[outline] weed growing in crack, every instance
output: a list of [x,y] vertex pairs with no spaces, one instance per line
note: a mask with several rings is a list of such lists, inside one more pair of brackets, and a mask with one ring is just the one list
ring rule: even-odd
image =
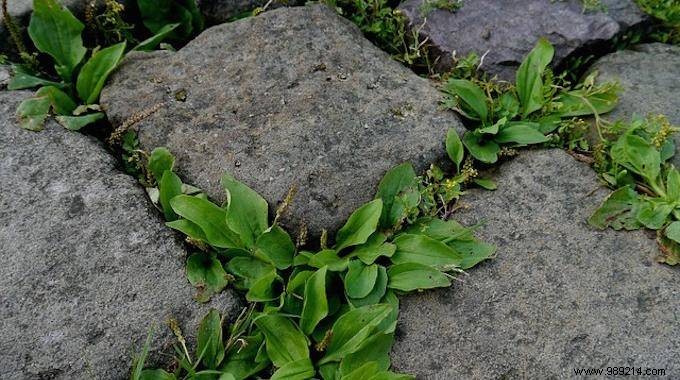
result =
[[[433,184],[442,174],[428,173],[426,181],[418,177],[410,163],[402,164],[388,171],[380,183],[375,199],[358,208],[336,234],[332,245],[326,233],[321,239],[321,250],[311,251],[297,248],[289,234],[278,223],[278,217],[270,222],[267,202],[256,192],[226,173],[221,180],[228,199],[222,206],[212,203],[203,193],[191,194],[173,170],[175,159],[166,148],[157,148],[149,155],[148,168],[158,186],[156,200],[170,227],[184,234],[198,248],[187,260],[187,278],[198,290],[197,299],[203,302],[230,285],[243,292],[250,305],[232,325],[226,327],[225,318],[213,309],[203,320],[198,330],[196,351],[192,354],[184,345],[176,348],[177,369],[172,373],[159,369],[140,370],[136,364],[133,379],[161,378],[174,379],[201,376],[213,379],[242,379],[270,374],[272,379],[322,377],[326,379],[353,378],[360,375],[372,379],[409,379],[413,377],[391,372],[389,359],[398,313],[398,295],[433,288],[450,286],[452,278],[494,254],[496,248],[475,238],[472,230],[452,220],[445,220],[432,216],[439,211],[425,199],[449,193],[458,197],[460,184],[475,176],[471,168],[463,168],[451,183],[440,182],[434,191]],[[447,146],[457,168],[462,162],[462,146],[453,131]],[[292,201],[290,194],[275,213],[279,216]]]

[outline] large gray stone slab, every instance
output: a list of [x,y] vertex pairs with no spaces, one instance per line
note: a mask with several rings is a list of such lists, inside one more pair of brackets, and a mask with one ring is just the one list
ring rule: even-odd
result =
[[576,378],[573,369],[581,367],[598,368],[617,366],[664,368],[668,378],[679,378],[680,331],[677,327],[680,310],[679,269],[656,263],[655,258],[659,252],[654,240],[644,232],[597,231],[587,225],[586,220],[610,191],[601,188],[593,171],[561,150],[528,151],[514,160],[501,166],[495,178],[499,187],[495,192],[473,190],[461,200],[470,207],[453,215],[456,219],[469,224],[485,221],[478,234],[499,247],[497,257],[471,270],[450,288],[408,296],[402,299],[397,341],[391,360],[399,371],[416,374],[423,379],[491,379],[512,378],[541,379]]
[[124,61],[103,92],[101,100],[114,124],[160,102],[168,102],[165,107],[138,124],[141,146],[148,150],[165,145],[178,156],[179,174],[186,180],[206,190],[210,196],[222,200],[225,196],[218,182],[224,172],[229,172],[262,194],[271,205],[284,198],[290,186],[296,183],[299,189],[295,202],[283,223],[294,232],[301,221],[306,221],[311,234],[318,234],[322,228],[337,229],[358,206],[372,198],[379,180],[391,166],[411,160],[421,171],[434,161],[445,156],[444,139],[448,128],[464,129],[455,114],[439,109],[440,93],[425,79],[418,77],[371,44],[355,26],[324,5],[274,9],[259,16],[210,28],[176,53],[134,54]]
[[[680,125],[680,47],[658,43],[634,46],[632,50],[619,51],[601,58],[591,68],[599,72],[598,81],[605,81],[614,80],[619,82],[623,88],[617,107],[607,117],[614,120],[619,119],[629,120],[635,115],[641,116],[661,114],[666,115],[671,123],[675,125]],[[676,166],[680,167],[680,155],[676,155],[673,161]],[[674,138],[676,142],[676,146],[680,146],[680,135],[676,134]]]
[[[150,327],[155,324],[154,350],[172,354],[169,344],[174,341],[164,321],[171,317],[177,318],[187,335],[193,335],[200,319],[209,309],[191,300],[194,291],[185,278],[184,270],[185,252],[181,242],[162,222],[147,200],[145,193],[132,178],[116,169],[114,159],[93,139],[49,123],[46,130],[38,133],[21,130],[14,121],[15,107],[29,92],[4,92],[0,93],[0,214],[0,287],[2,294],[0,305],[0,379],[122,379],[128,376],[132,353],[140,348]],[[211,305],[230,312],[236,304],[232,295],[225,293],[212,301]],[[154,359],[156,363],[169,362],[169,355]]]
[[480,56],[486,53],[481,69],[504,80],[513,80],[515,72],[523,59],[541,37],[547,37],[555,46],[555,67],[571,54],[583,49],[587,49],[611,39],[620,32],[643,21],[645,17],[632,0],[617,0],[607,1],[608,12],[593,11],[584,13],[581,1],[577,0],[556,1],[544,0],[484,0],[464,1],[461,8],[453,12],[437,8],[425,14],[423,4],[429,0],[407,0],[398,7],[404,12],[413,27],[419,28],[427,20],[420,33],[421,38],[428,38],[435,56],[440,58],[435,68],[442,73],[451,67],[453,52],[459,58],[473,52]]

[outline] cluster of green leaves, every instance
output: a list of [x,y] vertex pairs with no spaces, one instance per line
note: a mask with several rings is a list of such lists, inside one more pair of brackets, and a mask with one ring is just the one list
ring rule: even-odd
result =
[[676,44],[680,44],[680,2],[676,0],[636,0],[636,2],[643,11],[661,22],[661,27],[652,31],[652,37],[660,42]]
[[[221,180],[227,199],[222,206],[213,203],[201,193],[188,194],[179,177],[173,172],[174,158],[165,148],[157,148],[149,156],[149,170],[159,185],[157,199],[170,227],[183,233],[199,251],[188,258],[186,271],[189,281],[199,289],[199,299],[204,300],[231,284],[243,292],[252,308],[227,329],[223,317],[213,310],[200,325],[195,358],[185,349],[177,348],[179,368],[172,374],[159,369],[138,371],[136,379],[244,379],[271,370],[273,379],[305,379],[319,376],[325,379],[407,379],[413,377],[391,373],[389,356],[398,314],[398,294],[449,286],[454,275],[490,257],[496,248],[475,238],[472,230],[454,221],[413,214],[421,201],[418,178],[411,164],[402,164],[388,171],[380,183],[375,199],[358,208],[335,235],[334,244],[328,247],[323,236],[320,250],[298,250],[289,234],[276,223],[283,209],[277,209],[275,219],[270,222],[267,202],[253,190],[226,173]],[[451,153],[459,164],[462,158],[458,150],[452,146]]]
[[[127,42],[123,41],[105,48],[96,47],[92,49],[86,48],[82,37],[84,26],[70,11],[55,0],[34,0],[33,11],[28,29],[28,34],[36,49],[43,54],[51,63],[50,71],[38,72],[28,65],[17,65],[13,67],[14,74],[8,86],[9,90],[15,90],[39,87],[34,97],[24,100],[16,110],[22,127],[34,131],[41,130],[50,113],[55,115],[58,122],[69,130],[76,130],[105,117],[97,104],[100,93],[108,77],[115,69],[125,54]],[[160,33],[138,44],[134,50],[148,50],[154,48],[167,34],[167,30]]]
[[419,8],[420,14],[426,17],[430,12],[438,9],[445,10],[450,12],[454,12],[460,8],[463,4],[463,0],[425,0]]
[[615,107],[618,99],[617,94],[618,86],[614,83],[594,84],[595,73],[587,77],[584,81],[569,91],[559,78],[555,78],[548,66],[552,60],[555,48],[545,39],[541,39],[521,64],[517,72],[515,85],[502,86],[488,85],[488,82],[453,78],[449,79],[443,88],[447,96],[443,104],[456,111],[472,123],[475,128],[463,135],[463,144],[474,158],[484,163],[496,163],[503,146],[516,147],[545,143],[551,140],[546,135],[554,132],[566,120],[587,115],[606,113]]
[[589,219],[590,225],[602,229],[607,228],[633,230],[643,227],[659,231],[659,242],[664,254],[660,260],[671,265],[680,264],[680,172],[668,161],[675,155],[675,145],[669,137],[672,133],[677,132],[679,128],[671,126],[664,116],[650,117],[643,119],[638,118],[629,123],[617,122],[608,128],[608,134],[615,136],[610,139],[602,138],[602,143],[595,149],[596,168],[606,183],[615,190]]
[[175,41],[182,41],[201,32],[205,26],[204,19],[195,0],[137,0],[137,4],[141,15],[144,26],[150,30],[154,35],[161,35]]

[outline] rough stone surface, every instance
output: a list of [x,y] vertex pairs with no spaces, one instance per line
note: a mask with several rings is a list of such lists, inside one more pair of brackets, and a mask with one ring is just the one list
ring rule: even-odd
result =
[[627,27],[640,23],[644,17],[632,0],[617,0],[608,2],[609,12],[584,12],[580,0],[557,1],[535,0],[485,0],[465,1],[460,9],[453,12],[436,8],[424,16],[422,6],[427,0],[407,0],[399,6],[409,19],[413,27],[420,27],[426,17],[426,22],[420,33],[423,38],[427,37],[439,58],[437,69],[444,72],[451,67],[453,52],[458,58],[474,52],[481,56],[487,52],[481,69],[504,80],[513,80],[515,72],[524,57],[533,47],[539,38],[546,37],[555,45],[555,58],[553,62],[556,66],[565,58],[579,49],[584,49],[611,39],[618,33]]
[[677,327],[677,317],[680,310],[679,269],[656,263],[654,259],[659,252],[655,242],[643,232],[596,231],[587,226],[586,220],[609,192],[604,189],[598,190],[598,181],[591,169],[559,150],[527,152],[499,169],[497,192],[472,191],[462,200],[471,207],[453,217],[467,224],[487,221],[479,231],[482,238],[499,246],[497,257],[472,270],[451,288],[408,296],[402,300],[397,342],[391,359],[398,370],[415,374],[424,379],[573,378],[573,368],[619,366],[665,368],[668,378],[680,377],[677,355],[680,350],[680,331]]
[[464,129],[454,114],[439,109],[440,93],[424,79],[415,75],[364,39],[358,29],[325,5],[275,9],[259,16],[213,27],[176,53],[139,54],[130,56],[122,65],[103,92],[101,101],[115,124],[162,101],[169,102],[165,107],[138,124],[141,144],[146,150],[165,145],[178,156],[179,174],[186,180],[204,189],[214,198],[225,199],[218,181],[224,172],[229,172],[259,192],[273,205],[284,198],[291,184],[297,184],[299,189],[296,199],[284,223],[294,232],[299,222],[305,220],[312,234],[318,234],[322,228],[337,229],[356,208],[373,197],[378,182],[389,167],[410,160],[421,170],[444,155],[444,138],[448,128]]
[[0,90],[5,89],[11,78],[11,75],[10,66],[6,65],[0,65]]
[[[680,47],[658,43],[639,45],[630,50],[621,51],[605,56],[594,64],[593,69],[599,71],[598,81],[617,80],[623,87],[618,106],[606,116],[613,119],[624,119],[628,120],[634,115],[645,116],[649,114],[665,114],[673,125],[680,125],[680,81],[677,77],[680,73]],[[676,155],[673,161],[676,166],[680,167],[680,155]],[[675,135],[676,146],[680,146],[680,135]]]
[[[14,111],[20,100],[28,96],[28,92],[0,92],[0,260],[0,287],[2,294],[0,305],[0,379],[122,379],[128,376],[132,353],[140,349],[150,327],[155,324],[154,349],[169,353],[168,346],[173,340],[165,324],[166,318],[175,317],[189,336],[194,335],[199,321],[208,309],[191,300],[194,291],[185,279],[184,268],[185,253],[181,243],[162,223],[157,213],[149,205],[144,191],[128,176],[115,169],[113,160],[95,140],[78,133],[69,132],[51,122],[45,131],[34,133],[20,129],[14,121]],[[211,305],[230,312],[235,305],[235,296],[225,293]]]

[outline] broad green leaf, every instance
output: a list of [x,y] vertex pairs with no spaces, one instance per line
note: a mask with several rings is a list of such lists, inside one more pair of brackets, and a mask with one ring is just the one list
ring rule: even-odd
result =
[[391,334],[395,332],[398,320],[399,312],[399,300],[395,292],[391,289],[387,289],[381,303],[387,304],[391,306],[391,311],[389,315],[378,325],[377,330],[387,334]]
[[260,279],[264,277],[270,278],[276,275],[276,269],[270,264],[250,256],[233,257],[227,264],[227,270],[232,274],[238,278],[237,286],[242,289],[250,289]]
[[374,233],[367,241],[367,242],[357,247],[351,252],[351,256],[354,256],[360,259],[364,264],[369,265],[374,263],[380,256],[391,257],[394,253],[397,247],[391,243],[386,243],[386,236],[381,233]]
[[48,80],[38,77],[23,65],[12,65],[13,74],[10,81],[7,86],[7,90],[16,90],[32,88],[40,86],[53,86],[63,90],[66,87],[64,83],[60,83]]
[[264,337],[262,333],[258,333],[254,335],[242,338],[245,344],[242,345],[238,344],[231,348],[221,366],[220,370],[232,374],[236,380],[245,380],[265,369],[270,366],[269,360],[257,361],[256,357],[260,347],[264,344]]
[[35,46],[38,50],[51,56],[54,60],[57,73],[67,82],[72,82],[72,74],[77,65],[81,62],[86,53],[86,49],[83,44],[81,33],[85,26],[73,16],[70,11],[61,5],[55,0],[33,0],[33,11],[28,29],[28,33]]
[[105,118],[105,114],[102,112],[98,112],[94,113],[80,116],[56,116],[55,118],[57,122],[65,128],[72,131],[77,131],[88,125]]
[[218,259],[211,253],[198,253],[190,256],[187,261],[186,268],[187,277],[190,283],[199,289],[198,299],[202,302],[208,300],[212,294],[218,293],[224,289],[228,283],[227,274]]
[[308,379],[313,378],[316,372],[310,358],[307,358],[296,361],[287,363],[287,364],[277,370],[276,371],[271,378],[271,380],[304,380]]
[[307,270],[303,270],[298,272],[294,272],[290,277],[288,282],[286,286],[286,292],[290,294],[295,294],[304,299],[304,292],[306,283],[309,277],[315,273],[318,273],[315,271]]
[[461,241],[455,240],[447,244],[462,254],[462,261],[460,265],[461,269],[465,270],[473,267],[482,261],[489,259],[496,251],[496,247],[494,245],[474,239],[470,241]]
[[204,234],[208,243],[214,247],[223,248],[241,248],[241,243],[235,233],[227,226],[226,219],[226,211],[218,206],[207,200],[195,197],[184,195],[179,195],[171,199],[170,203],[175,213],[187,219],[200,227]]
[[371,362],[375,362],[379,371],[387,370],[390,366],[390,358],[389,356],[394,340],[393,334],[388,334],[378,333],[369,338],[364,345],[364,347],[354,353],[348,355],[341,361],[340,366],[341,374],[346,375],[356,370],[366,363]]
[[271,263],[279,269],[283,270],[288,268],[292,265],[295,252],[295,246],[289,234],[279,226],[275,225],[268,230],[261,234],[257,239],[255,245],[255,255],[260,258]]
[[487,98],[485,94],[481,88],[469,80],[457,79],[450,79],[446,85],[448,91],[458,96],[463,103],[462,110],[466,115],[474,119],[482,120],[482,121],[486,120],[488,115]]
[[272,301],[278,298],[281,293],[281,286],[282,280],[274,270],[258,278],[254,279],[246,295],[246,300],[253,302],[263,302]]
[[550,140],[540,132],[528,125],[518,123],[508,125],[501,129],[499,131],[495,138],[495,141],[502,144],[507,143],[512,143],[524,145],[543,143]]
[[222,319],[219,312],[215,309],[211,309],[201,322],[198,330],[196,352],[201,355],[201,361],[206,368],[211,369],[216,369],[224,358],[225,354],[224,349],[222,327]]
[[625,186],[615,191],[607,197],[603,203],[588,220],[590,225],[599,229],[603,229],[610,227],[616,230],[624,229],[629,230],[636,230],[641,226],[636,217],[640,206],[638,195],[630,186]]
[[399,374],[389,371],[383,371],[374,375],[368,379],[366,380],[415,380],[415,377],[411,375],[403,374]]
[[141,376],[134,380],[175,380],[177,379],[174,374],[169,373],[164,370],[160,369],[146,369],[141,372]]
[[359,260],[351,260],[348,266],[348,270],[344,278],[344,285],[347,295],[352,298],[364,298],[369,294],[375,285],[378,274],[378,264],[366,265]]
[[340,380],[339,363],[335,362],[331,362],[319,366],[319,373],[323,380]]
[[618,96],[615,91],[601,92],[597,92],[593,94],[589,94],[583,89],[575,90],[561,92],[555,101],[561,103],[562,107],[559,112],[560,116],[565,117],[570,117],[591,115],[597,112],[598,116],[604,114],[615,108],[618,102]]
[[637,220],[649,229],[656,230],[662,228],[674,207],[666,203],[650,201],[651,200],[643,200],[640,205],[637,216]]
[[524,119],[531,113],[542,108],[544,102],[543,91],[543,82],[542,77],[546,68],[551,62],[554,55],[554,49],[548,40],[542,37],[520,65],[516,74],[516,86],[519,97],[521,113]]
[[677,243],[680,243],[680,221],[674,221],[667,226],[665,230],[665,236],[674,241]]
[[446,287],[450,286],[450,281],[448,277],[437,269],[426,265],[415,263],[406,263],[391,266],[388,270],[389,281],[388,286],[389,288],[406,292],[415,290],[428,289],[440,287]]
[[148,163],[148,168],[154,177],[157,182],[160,182],[165,171],[172,171],[174,167],[175,158],[172,154],[167,148],[163,147],[157,147],[151,152]]
[[46,86],[39,89],[36,93],[36,97],[47,96],[50,101],[50,103],[55,114],[60,115],[71,115],[73,111],[77,105],[71,98],[71,97],[57,87],[50,86]]
[[257,239],[268,227],[268,204],[259,194],[244,184],[238,181],[229,174],[225,174],[222,178],[221,183],[227,195],[227,222],[230,228],[239,235],[246,247],[253,247]]
[[484,141],[472,132],[466,132],[463,137],[463,143],[473,157],[478,160],[485,163],[495,163],[498,159],[498,153],[500,152],[500,148],[498,144],[491,140]]
[[392,310],[392,306],[385,304],[380,304],[366,306],[349,311],[338,319],[334,324],[332,328],[332,336],[324,357],[319,360],[318,364],[321,365],[329,362],[338,361],[342,359],[346,356],[361,349],[366,341],[376,329],[377,326],[389,315]]
[[650,182],[654,182],[659,177],[661,161],[660,154],[651,143],[639,136],[633,134],[629,132],[620,137],[612,147],[610,152],[613,161],[640,175]]
[[497,189],[497,185],[494,180],[488,179],[480,178],[476,178],[472,181],[479,186],[487,190],[491,190],[492,191]]
[[661,250],[661,255],[656,259],[660,262],[669,265],[674,266],[680,264],[680,243],[674,240],[663,234],[658,231],[657,234],[657,241]]
[[363,363],[360,367],[349,373],[342,376],[340,380],[365,380],[370,378],[380,372],[380,363],[372,361]]
[[175,173],[170,170],[166,170],[163,175],[159,183],[159,202],[163,211],[166,221],[173,221],[177,219],[177,217],[170,204],[171,199],[178,195],[182,194],[182,181]]
[[460,166],[463,160],[464,156],[464,148],[462,142],[455,129],[452,128],[448,130],[446,140],[446,149],[448,156],[454,163],[456,165],[457,171],[460,171]]
[[416,175],[415,171],[410,163],[404,163],[389,170],[381,180],[378,186],[376,197],[382,199],[383,205],[380,218],[380,226],[384,229],[389,229],[400,223],[405,216],[403,208],[394,207],[395,198],[401,193],[416,186]]
[[109,76],[118,65],[125,52],[126,43],[125,41],[115,45],[105,48],[94,53],[90,59],[83,65],[78,75],[76,85],[76,89],[80,98],[87,104],[91,104],[96,103],[99,98],[100,93],[105,83]]
[[200,227],[196,224],[185,219],[179,219],[174,221],[165,223],[167,226],[176,230],[184,234],[193,239],[205,242],[207,242],[205,235]]
[[474,237],[470,228],[465,227],[454,220],[442,220],[438,218],[428,217],[424,217],[417,220],[402,232],[409,234],[422,234],[441,241],[448,242],[452,240],[473,240]]
[[395,254],[390,258],[394,264],[417,263],[445,270],[460,266],[463,260],[463,258],[461,254],[445,244],[439,241],[423,235],[402,234],[393,241],[397,248]]
[[680,207],[680,172],[673,166],[668,172],[666,180],[666,198],[669,203],[673,203]]
[[319,322],[328,315],[328,303],[326,293],[326,281],[327,267],[324,267],[313,273],[306,282],[304,290],[304,302],[300,322],[300,329],[307,335],[311,335]]
[[309,358],[308,342],[305,336],[290,319],[279,315],[263,315],[253,321],[265,336],[267,354],[274,365],[280,368],[289,363]]
[[365,297],[361,298],[349,298],[348,300],[353,307],[358,307],[380,303],[381,299],[385,294],[387,287],[388,278],[386,270],[383,266],[378,266],[377,277],[374,285],[372,289]]
[[376,229],[381,215],[383,204],[382,199],[376,199],[365,204],[351,214],[344,226],[340,229],[336,235],[336,243],[335,250],[338,252],[347,247],[365,243],[367,240]]
[[165,25],[160,29],[151,37],[141,42],[131,50],[138,51],[152,51],[178,27],[181,25],[178,23],[174,23]]
[[42,96],[38,97],[33,97],[23,100],[19,105],[16,112],[21,128],[33,131],[41,131],[44,127],[44,123],[49,113],[51,105],[50,99],[46,96]]
[[327,249],[319,252],[311,256],[307,264],[308,265],[315,268],[321,268],[327,266],[329,271],[339,272],[344,271],[347,267],[349,261],[348,257],[338,257],[336,250]]

